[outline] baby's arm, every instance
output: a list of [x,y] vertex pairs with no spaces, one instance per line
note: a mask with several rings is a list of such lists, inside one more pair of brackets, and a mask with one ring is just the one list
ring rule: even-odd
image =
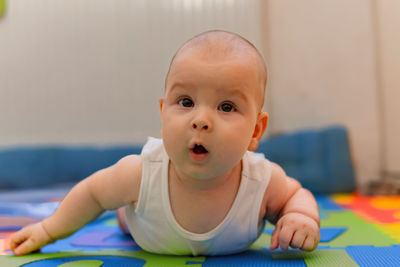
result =
[[295,248],[299,248],[308,251],[314,250],[317,246],[320,238],[319,223],[319,216],[318,207],[314,198],[309,191],[301,187],[300,183],[294,179],[287,176],[279,165],[273,164],[273,169],[270,183],[266,191],[264,199],[266,205],[265,216],[272,224],[277,224],[271,238],[271,250],[275,249],[280,246],[282,249],[287,250],[289,246]]
[[52,215],[40,222],[26,227],[14,234],[11,238],[10,247],[16,255],[22,255],[40,249],[41,247],[58,239],[67,237],[93,220],[102,213],[105,209],[114,209],[137,201],[140,186],[141,172],[141,161],[139,156],[127,156],[111,167],[98,171],[82,181],[75,185],[60,204],[56,211]]

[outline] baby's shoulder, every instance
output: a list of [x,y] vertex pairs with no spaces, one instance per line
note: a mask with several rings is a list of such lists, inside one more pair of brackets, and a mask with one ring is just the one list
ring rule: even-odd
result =
[[140,178],[141,177],[142,169],[142,159],[140,155],[129,155],[120,159],[113,167],[116,175],[126,177],[126,176],[133,177],[131,176]]
[[283,179],[287,177],[286,173],[283,168],[279,165],[273,162],[270,162],[271,168],[271,177],[274,177],[276,179]]
[[265,209],[266,213],[272,216],[270,219],[275,215],[279,213],[280,210],[284,205],[293,193],[301,187],[300,183],[294,179],[288,176],[282,167],[275,163],[271,162],[271,176],[269,184],[265,191],[263,201],[263,205]]

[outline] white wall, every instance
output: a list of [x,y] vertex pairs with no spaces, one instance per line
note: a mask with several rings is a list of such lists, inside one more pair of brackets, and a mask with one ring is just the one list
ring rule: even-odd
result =
[[164,78],[172,55],[181,44],[193,35],[209,29],[219,28],[238,32],[259,46],[261,29],[259,1],[207,0],[203,1],[169,0],[158,1],[136,0],[84,0],[13,0],[8,2],[6,14],[0,21],[0,145],[55,143],[93,143],[97,144],[112,143],[144,142],[148,135],[159,136],[159,111],[158,100],[163,94]]
[[309,127],[321,127],[333,124],[340,124],[348,127],[351,139],[356,170],[359,184],[364,184],[371,180],[379,178],[380,135],[379,126],[375,56],[375,34],[373,24],[373,9],[370,1],[360,0],[331,0],[327,1],[313,0],[268,0],[268,22],[269,42],[268,55],[271,74],[271,95],[272,99],[271,114],[271,132],[276,133]]
[[[159,120],[158,99],[162,96],[164,79],[170,59],[179,45],[193,35],[206,30],[218,28],[237,32],[252,41],[264,53],[270,68],[270,90],[267,96],[267,109],[271,114],[268,133],[272,134],[307,127],[321,127],[333,124],[343,124],[349,128],[359,185],[378,178],[381,165],[391,170],[399,170],[399,130],[397,105],[399,81],[395,71],[399,69],[399,40],[392,41],[393,36],[397,36],[399,6],[396,0],[381,1],[376,5],[374,0],[267,0],[205,0],[201,1],[171,0],[150,1],[146,0],[34,0],[9,0],[5,16],[0,19],[0,146],[52,143],[78,144],[83,143],[98,144],[143,142],[148,135],[159,136]],[[380,155],[385,155],[386,161],[382,163]],[[384,151],[380,153],[382,140]],[[385,128],[381,135],[380,128]]]
[[400,99],[400,11],[400,1],[396,0],[383,0],[375,2],[377,11],[378,57],[379,92],[381,103],[382,120],[381,127],[383,131],[383,148],[384,152],[382,158],[383,169],[386,175],[391,176],[400,177],[400,107],[399,103]]

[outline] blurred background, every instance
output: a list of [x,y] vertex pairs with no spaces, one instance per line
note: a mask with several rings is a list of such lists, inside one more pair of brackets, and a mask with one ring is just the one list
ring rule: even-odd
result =
[[207,30],[220,29],[236,32],[254,43],[263,54],[269,68],[269,85],[264,109],[270,113],[270,122],[266,135],[275,135],[304,128],[319,128],[331,125],[344,125],[349,130],[352,153],[358,185],[362,185],[389,177],[400,179],[400,104],[400,36],[398,31],[400,24],[400,1],[394,0],[197,0],[84,0],[0,0],[0,148],[28,145],[57,144],[79,145],[84,144],[98,145],[144,143],[148,135],[158,137],[160,128],[158,101],[163,95],[165,77],[171,58],[178,47],[191,36]]

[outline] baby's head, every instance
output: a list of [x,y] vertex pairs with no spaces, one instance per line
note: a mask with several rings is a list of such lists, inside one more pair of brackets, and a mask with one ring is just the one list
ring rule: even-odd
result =
[[267,69],[265,63],[261,54],[255,46],[250,42],[248,40],[237,34],[225,31],[217,30],[211,30],[213,31],[208,31],[195,36],[183,44],[177,51],[171,60],[168,72],[165,81],[165,90],[172,85],[169,83],[169,78],[171,71],[174,67],[174,64],[179,62],[181,58],[191,54],[197,54],[200,58],[205,59],[218,61],[221,60],[228,60],[232,58],[241,58],[250,60],[249,64],[254,64],[257,68],[257,72],[258,76],[256,77],[259,81],[258,102],[260,112],[264,103],[264,99],[267,81]]
[[161,132],[166,150],[172,162],[182,172],[201,179],[211,178],[228,172],[240,163],[241,158],[247,150],[252,151],[256,149],[267,125],[268,115],[261,111],[263,105],[267,77],[265,64],[259,52],[250,42],[236,34],[223,31],[209,31],[196,36],[185,43],[176,53],[171,62],[165,83],[165,96],[160,101],[162,127]]

